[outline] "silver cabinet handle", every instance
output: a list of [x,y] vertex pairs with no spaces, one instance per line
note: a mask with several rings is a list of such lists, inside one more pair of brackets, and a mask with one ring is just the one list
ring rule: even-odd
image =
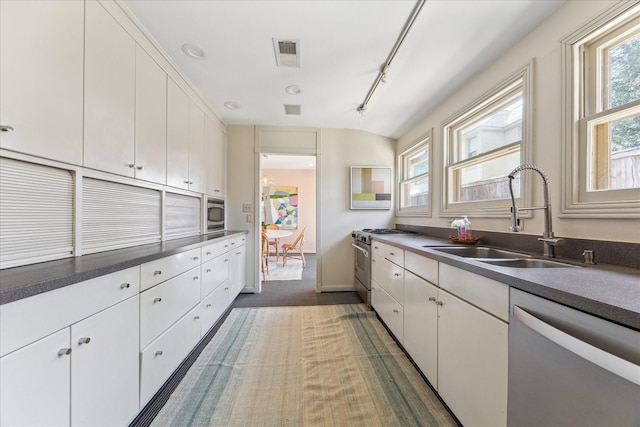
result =
[[66,355],[70,355],[72,350],[70,349],[72,348],[61,348],[57,353],[59,357]]
[[207,257],[209,255],[211,255],[211,252],[206,252]]
[[192,259],[195,261],[197,261],[199,258],[197,256]]
[[162,301],[162,298],[158,297],[156,297],[155,299],[154,297],[153,303],[158,303]]
[[160,356],[164,353],[163,352],[162,350],[158,350],[155,352],[155,356]]
[[394,273],[394,276],[397,277],[398,277],[402,275],[399,273]]
[[211,269],[207,269],[206,272],[207,273],[209,273],[213,271]]
[[441,301],[436,301],[435,304],[439,306],[443,306],[443,302]]
[[360,247],[353,243],[350,243],[351,246],[360,251],[363,252],[364,256],[367,257],[369,256],[368,251]]
[[126,165],[130,168],[134,168],[135,166],[135,164],[131,163]]
[[396,309],[394,309],[393,311],[394,313],[398,313],[400,312]]
[[0,132],[11,132],[15,129],[11,126],[7,125],[0,125]]
[[121,289],[126,289],[130,288],[130,283],[122,283],[120,286]]
[[226,248],[230,247],[228,245],[224,245],[225,249]]
[[194,318],[194,320],[199,320],[200,318],[200,316],[196,315]]
[[230,259],[225,259],[224,262],[228,262],[229,260]]
[[136,166],[136,169],[139,170],[143,170],[143,166],[138,166],[140,165]]
[[225,292],[226,291],[230,289],[227,287],[224,288]]
[[187,180],[184,181],[185,184],[189,184],[190,182]]
[[581,340],[560,330],[536,317],[514,304],[513,309],[513,315],[525,325],[551,341],[582,358],[589,361],[594,364],[637,385],[640,385],[640,366],[605,351]]
[[157,270],[156,271],[155,270],[153,274],[154,276],[158,275],[161,275],[162,273],[162,271],[161,270]]
[[388,253],[392,256],[395,256],[396,254],[392,252]]
[[212,305],[213,304],[206,304],[206,308],[210,308]]
[[429,297],[428,300],[432,302],[435,302],[436,300],[436,298],[434,297]]
[[194,282],[195,280],[199,280],[199,276],[194,276],[193,278]]
[[79,339],[78,342],[79,345],[84,344],[89,344],[91,340],[90,337],[83,337]]

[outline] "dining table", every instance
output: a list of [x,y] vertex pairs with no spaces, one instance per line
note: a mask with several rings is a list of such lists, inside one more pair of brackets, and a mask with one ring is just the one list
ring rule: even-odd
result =
[[279,241],[282,238],[291,236],[293,233],[292,231],[279,229],[278,230],[274,229],[264,229],[265,232],[269,240],[275,240],[276,246],[276,263],[279,257],[279,250],[280,246]]

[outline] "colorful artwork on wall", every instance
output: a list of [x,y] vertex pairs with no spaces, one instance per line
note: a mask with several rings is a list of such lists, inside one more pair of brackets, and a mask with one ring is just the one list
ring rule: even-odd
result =
[[273,186],[263,188],[263,210],[265,224],[277,224],[281,229],[292,230],[298,228],[298,188],[295,186]]
[[392,204],[391,193],[391,167],[369,167],[353,166],[351,169],[351,209],[391,209]]

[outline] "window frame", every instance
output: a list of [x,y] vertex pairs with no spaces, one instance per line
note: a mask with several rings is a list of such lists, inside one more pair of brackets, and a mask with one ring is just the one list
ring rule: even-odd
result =
[[[533,77],[534,59],[513,73],[496,86],[485,93],[480,97],[442,122],[442,135],[444,154],[442,177],[441,217],[457,217],[463,215],[472,215],[477,217],[498,218],[506,218],[510,216],[509,207],[511,203],[510,199],[467,202],[450,202],[450,193],[455,190],[451,172],[452,168],[459,168],[474,164],[482,163],[481,158],[486,161],[515,152],[518,146],[520,153],[520,160],[519,164],[530,163],[532,134],[533,94]],[[503,105],[518,92],[522,92],[522,137],[520,141],[508,144],[493,150],[488,151],[472,158],[456,161],[455,156],[457,149],[454,135],[459,127],[467,123],[477,120],[492,110],[498,105]],[[521,188],[520,197],[516,199],[520,206],[531,206],[530,180],[526,174],[521,177]],[[531,211],[523,211],[521,217],[526,218],[531,217]],[[511,171],[505,171],[505,176]]]
[[593,58],[594,54],[605,50],[618,35],[636,19],[640,16],[640,1],[633,2],[620,2],[570,35],[562,41],[562,74],[563,78],[562,99],[562,133],[564,140],[562,146],[562,162],[564,169],[562,176],[562,205],[559,217],[574,218],[640,218],[640,188],[587,191],[594,179],[589,175],[590,163],[595,162],[601,155],[592,151],[597,148],[592,145],[594,127],[608,119],[612,120],[639,106],[640,100],[612,108],[605,108],[602,93],[602,83],[597,72],[586,73],[585,68],[601,63],[601,57]]
[[[432,137],[433,131],[431,128],[427,133],[420,138],[403,151],[396,155],[397,169],[397,181],[398,185],[397,190],[396,216],[409,216],[432,217],[432,212],[433,176],[432,172],[433,160],[432,152],[433,148],[433,142]],[[428,178],[428,190],[427,205],[402,207],[403,185],[423,179]],[[428,162],[429,166],[427,172],[410,178],[406,178],[407,174],[406,167],[407,159],[412,155],[426,148],[428,155]]]

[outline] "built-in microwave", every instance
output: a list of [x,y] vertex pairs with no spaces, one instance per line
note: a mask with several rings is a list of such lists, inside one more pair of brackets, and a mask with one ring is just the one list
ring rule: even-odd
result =
[[207,233],[218,231],[221,231],[225,229],[225,201],[221,199],[211,198],[207,198],[206,215],[206,221]]

